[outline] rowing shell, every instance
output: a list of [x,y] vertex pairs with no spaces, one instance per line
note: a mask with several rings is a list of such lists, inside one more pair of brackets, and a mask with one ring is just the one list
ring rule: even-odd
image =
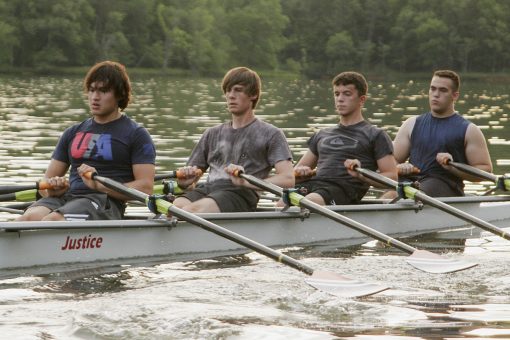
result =
[[[127,219],[120,221],[75,221],[53,222],[0,222],[0,269],[29,267],[73,263],[92,263],[99,266],[102,260],[111,264],[119,263],[143,263],[152,257],[177,258],[203,258],[245,251],[237,244],[182,221],[170,221],[166,219]],[[292,207],[286,211],[263,211],[248,213],[232,213],[198,214],[203,217],[260,243],[273,247],[284,247],[311,244],[321,244],[336,241],[352,244],[364,242],[367,237],[347,227],[342,228],[335,222],[319,215]],[[403,200],[393,204],[379,203],[343,206],[334,206],[330,208],[385,234],[403,236],[466,226],[465,222],[432,207],[418,205],[410,200]],[[510,196],[444,198],[443,201],[486,221],[510,221]]]

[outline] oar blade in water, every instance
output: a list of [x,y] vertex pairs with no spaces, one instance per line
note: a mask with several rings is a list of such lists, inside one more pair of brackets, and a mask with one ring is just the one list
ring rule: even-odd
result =
[[360,297],[372,295],[390,288],[379,284],[363,282],[351,279],[332,272],[322,271],[314,271],[312,275],[304,281],[311,286],[317,289],[339,297],[347,297],[351,298],[356,297]]
[[463,270],[471,268],[477,265],[477,263],[473,263],[452,259],[447,258],[431,252],[424,250],[417,250],[405,260],[414,267],[425,272],[432,273],[449,273]]

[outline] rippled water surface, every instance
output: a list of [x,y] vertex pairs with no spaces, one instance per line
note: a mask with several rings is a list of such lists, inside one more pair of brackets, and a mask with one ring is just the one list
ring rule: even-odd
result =
[[[161,261],[134,266],[129,265],[77,270],[70,266],[46,275],[21,274],[0,278],[0,339],[64,339],[73,338],[96,339],[335,339],[501,339],[510,338],[510,244],[495,237],[468,231],[421,235],[403,240],[413,245],[454,258],[477,262],[477,267],[458,273],[435,275],[415,270],[404,261],[406,255],[397,250],[385,248],[371,242],[364,245],[294,248],[281,250],[314,268],[333,271],[356,279],[388,285],[391,289],[369,297],[354,299],[343,299],[315,290],[304,282],[306,275],[254,253],[195,261]],[[33,182],[41,177],[58,137],[65,127],[88,116],[79,78],[33,78],[1,77],[0,85],[0,185]],[[183,164],[203,130],[227,119],[218,79],[137,79],[133,78],[135,97],[127,113],[148,128],[157,144],[158,154],[158,172],[172,169]],[[337,122],[328,81],[279,81],[264,79],[264,92],[257,115],[285,129],[296,160],[306,148],[306,141],[315,129]],[[510,172],[508,113],[510,109],[507,85],[482,83],[467,80],[463,85],[458,110],[481,127],[488,141],[496,174]],[[426,111],[427,105],[427,81],[408,80],[401,82],[372,82],[365,116],[375,124],[385,127],[393,137],[404,118]],[[470,192],[485,191],[490,183],[468,185]],[[13,217],[3,213],[3,219]]]

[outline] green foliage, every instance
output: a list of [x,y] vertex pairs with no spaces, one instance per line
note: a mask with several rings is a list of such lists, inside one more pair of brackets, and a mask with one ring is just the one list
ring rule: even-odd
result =
[[232,67],[242,65],[265,71],[291,71],[313,77],[327,77],[347,69],[366,71],[402,71],[407,72],[430,71],[437,68],[452,68],[460,71],[489,72],[507,71],[510,67],[510,41],[509,28],[510,2],[503,0],[279,0],[19,0],[0,0],[0,66],[4,69],[14,67],[44,70],[59,67],[87,67],[100,60],[109,59],[120,61],[130,67],[170,70],[180,69],[195,75],[220,74]]

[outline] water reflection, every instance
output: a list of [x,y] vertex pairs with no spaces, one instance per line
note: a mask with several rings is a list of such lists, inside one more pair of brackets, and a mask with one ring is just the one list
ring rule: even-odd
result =
[[[81,78],[46,77],[30,78],[3,76],[0,81],[0,130],[2,137],[0,144],[0,170],[2,181],[16,181],[40,178],[60,134],[68,126],[87,117],[87,107],[81,88]],[[218,79],[176,79],[148,78],[144,79],[133,79],[134,99],[128,110],[128,114],[148,128],[155,140],[158,150],[157,171],[169,170],[182,165],[203,131],[228,119]],[[338,119],[334,111],[329,81],[295,80],[285,81],[265,80],[261,102],[257,112],[260,117],[284,129],[296,159],[305,151],[307,138],[317,129],[336,123]],[[462,95],[456,107],[464,115],[482,128],[487,139],[495,167],[495,173],[507,173],[510,162],[505,151],[510,139],[508,124],[509,97],[506,85],[465,81],[462,88]],[[371,82],[369,98],[364,113],[368,120],[385,128],[392,138],[405,118],[425,112],[428,108],[427,93],[428,81],[408,81],[398,82]]]

